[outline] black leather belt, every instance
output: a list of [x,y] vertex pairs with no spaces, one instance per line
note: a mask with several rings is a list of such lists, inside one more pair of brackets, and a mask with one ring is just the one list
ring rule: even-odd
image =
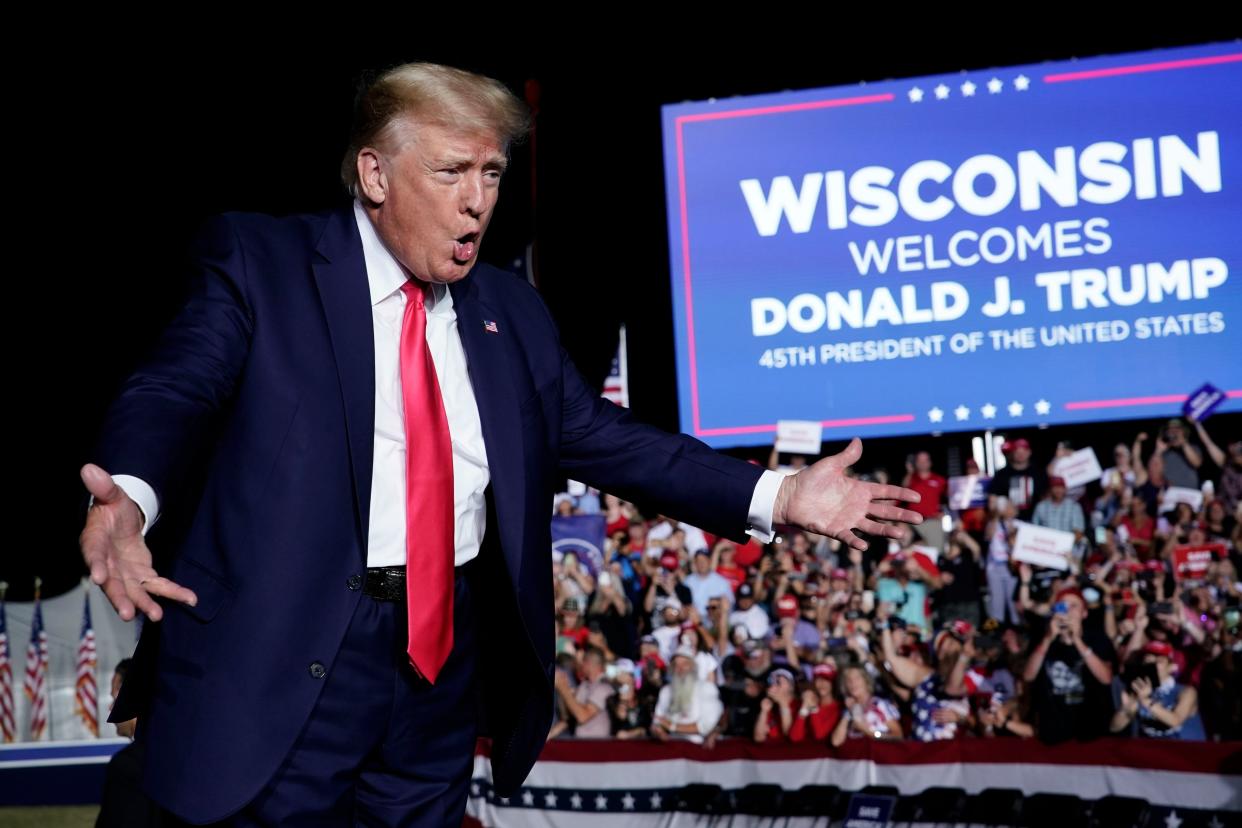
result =
[[375,599],[385,601],[404,601],[406,597],[406,565],[384,567],[367,568],[363,589],[363,593]]
[[[406,565],[367,568],[363,586],[363,593],[380,601],[406,601]],[[465,575],[477,565],[478,556],[455,568],[455,574],[459,577]]]

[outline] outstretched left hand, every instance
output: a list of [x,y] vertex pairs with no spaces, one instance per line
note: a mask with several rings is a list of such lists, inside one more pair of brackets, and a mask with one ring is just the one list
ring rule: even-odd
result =
[[834,538],[849,547],[864,551],[869,544],[852,530],[857,530],[878,536],[900,538],[903,534],[903,527],[878,521],[893,520],[916,525],[924,520],[919,513],[899,507],[893,501],[918,502],[921,498],[917,492],[900,486],[871,483],[846,476],[846,470],[862,456],[862,443],[855,437],[841,452],[823,459],[784,480],[778,493],[773,514],[773,523],[793,525],[817,534]]

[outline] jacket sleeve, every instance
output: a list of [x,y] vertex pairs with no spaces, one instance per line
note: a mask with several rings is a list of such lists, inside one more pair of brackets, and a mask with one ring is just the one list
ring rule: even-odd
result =
[[562,368],[563,396],[560,467],[567,476],[717,534],[745,543],[756,486],[764,472],[762,468],[717,452],[692,436],[670,433],[636,419],[630,411],[605,399],[585,381],[557,339]]
[[194,456],[210,422],[232,394],[245,364],[254,327],[253,313],[246,298],[246,259],[232,220],[223,214],[207,221],[191,245],[191,266],[188,297],[175,318],[162,333],[152,353],[123,384],[105,417],[90,459],[111,474],[135,476],[150,486],[159,503],[164,503],[170,486],[175,486],[187,460]]

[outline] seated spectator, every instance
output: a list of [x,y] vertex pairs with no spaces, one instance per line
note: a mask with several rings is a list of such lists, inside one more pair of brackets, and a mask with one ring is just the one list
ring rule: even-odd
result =
[[554,686],[573,723],[573,736],[581,738],[605,738],[612,734],[611,718],[608,712],[608,701],[615,691],[605,677],[606,666],[603,652],[595,647],[588,647],[582,660],[583,679],[576,687],[572,687],[565,672],[556,671]]
[[902,731],[899,712],[893,703],[874,694],[874,679],[861,665],[850,665],[843,669],[839,680],[843,712],[831,735],[831,742],[834,747],[839,747],[848,739],[858,738],[881,739],[901,739]]
[[1120,704],[1111,721],[1110,730],[1115,734],[1123,732],[1147,738],[1174,739],[1204,739],[1203,727],[1198,715],[1198,696],[1194,687],[1178,684],[1175,678],[1171,647],[1167,642],[1151,641],[1144,648],[1143,663],[1154,665],[1157,681],[1154,685],[1149,677],[1139,676],[1132,679],[1127,687],[1120,689]]
[[813,741],[823,743],[827,743],[841,716],[841,708],[834,695],[834,685],[837,673],[835,666],[830,662],[814,665],[813,672],[813,687],[803,691],[802,702],[798,715],[793,721],[789,734],[789,741],[794,742]]
[[721,719],[723,711],[716,684],[698,679],[695,652],[690,646],[682,646],[674,653],[669,681],[660,691],[654,714],[651,730],[653,737],[661,741],[667,741],[671,738],[679,738],[701,744],[714,733]]
[[1047,624],[1047,631],[1028,659],[1022,680],[1032,686],[1034,711],[1040,740],[1050,744],[1076,739],[1083,740],[1105,735],[1112,714],[1111,686],[1115,653],[1111,643],[1101,631],[1083,628],[1086,607],[1081,592],[1075,588],[1065,588],[1054,596],[1053,613]]

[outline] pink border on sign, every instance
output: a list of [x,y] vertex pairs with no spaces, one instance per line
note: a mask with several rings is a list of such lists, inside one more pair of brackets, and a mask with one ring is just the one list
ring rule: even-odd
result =
[[1222,55],[1172,61],[1168,61],[1084,71],[1047,75],[1042,79],[1046,83],[1054,83],[1151,72],[1174,70],[1242,61],[1242,53]]
[[[689,356],[693,429],[696,436],[715,436],[770,432],[776,431],[776,424],[719,428],[703,430],[701,426],[697,377],[697,353],[694,322],[686,187],[683,127],[684,123],[768,115],[854,105],[891,102],[896,99],[892,92],[872,95],[849,97],[775,106],[750,108],[679,116],[675,120],[680,219]],[[866,424],[914,421],[913,413],[872,417],[822,421],[824,427],[841,427]]]
[[[1181,403],[1187,401],[1189,394],[1174,394],[1172,395],[1165,395],[1068,402],[1063,406],[1068,410],[1076,410],[1125,407],[1169,403]],[[1224,391],[1226,397],[1231,399],[1242,398],[1242,389]]]

